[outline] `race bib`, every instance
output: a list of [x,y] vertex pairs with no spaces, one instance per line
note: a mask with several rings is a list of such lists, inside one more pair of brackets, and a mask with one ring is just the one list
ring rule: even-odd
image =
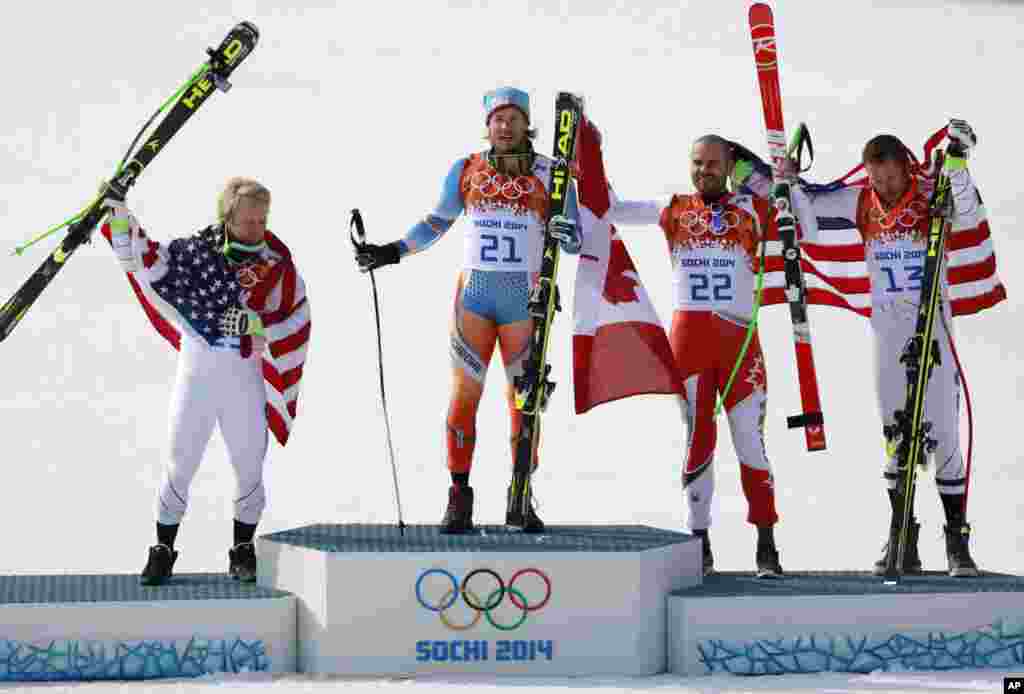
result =
[[922,286],[926,249],[923,243],[916,243],[908,238],[893,242],[871,244],[868,254],[871,271],[872,293],[875,302],[884,302],[896,299],[909,300],[916,304],[919,299]]
[[539,224],[528,215],[503,214],[498,212],[485,215],[473,215],[468,218],[469,227],[465,230],[464,239],[465,267],[488,271],[538,271],[540,264],[540,253],[542,237]]
[[752,310],[753,292],[753,275],[743,258],[735,254],[714,247],[682,251],[678,246],[673,255],[675,301],[676,309],[722,311],[737,315],[747,315]]

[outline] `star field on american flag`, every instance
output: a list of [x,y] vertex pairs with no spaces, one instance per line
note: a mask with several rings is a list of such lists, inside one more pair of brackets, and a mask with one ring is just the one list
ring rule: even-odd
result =
[[219,326],[220,316],[230,307],[243,308],[239,298],[241,290],[233,269],[222,254],[217,251],[219,233],[213,227],[202,230],[192,237],[172,241],[168,246],[170,256],[168,272],[151,286],[166,301],[175,307],[182,319],[187,321],[195,331],[213,345],[224,337]]

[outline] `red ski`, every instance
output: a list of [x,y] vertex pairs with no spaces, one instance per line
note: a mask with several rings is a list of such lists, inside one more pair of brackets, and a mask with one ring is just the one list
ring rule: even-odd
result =
[[790,193],[790,181],[783,176],[781,166],[787,156],[787,144],[782,111],[774,21],[771,8],[762,2],[750,6],[749,19],[754,57],[762,100],[773,179],[771,198],[776,211],[777,225],[783,248],[785,283],[785,294],[791,315],[803,413],[787,418],[789,428],[804,427],[808,451],[824,450],[826,446],[825,432],[814,363],[806,304],[806,288],[801,265],[801,252],[796,236],[796,223]]

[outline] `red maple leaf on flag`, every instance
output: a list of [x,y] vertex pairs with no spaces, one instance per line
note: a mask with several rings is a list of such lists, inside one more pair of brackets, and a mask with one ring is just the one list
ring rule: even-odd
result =
[[621,240],[613,236],[609,254],[609,264],[603,294],[605,300],[612,304],[639,302],[639,297],[636,291],[639,284],[635,267]]

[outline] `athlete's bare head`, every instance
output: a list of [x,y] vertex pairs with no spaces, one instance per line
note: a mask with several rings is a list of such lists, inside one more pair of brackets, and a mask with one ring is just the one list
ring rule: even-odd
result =
[[257,244],[263,241],[266,227],[271,197],[268,189],[254,179],[243,177],[234,177],[228,180],[218,200],[218,215],[231,237],[244,244]]
[[898,137],[886,134],[880,134],[869,140],[864,146],[862,160],[871,185],[882,202],[889,206],[895,205],[911,186],[911,157],[908,149]]
[[732,150],[732,143],[718,135],[710,134],[696,139],[692,146],[690,156],[690,171],[693,184],[698,192],[704,197],[718,197],[727,191],[728,178],[734,165]]

